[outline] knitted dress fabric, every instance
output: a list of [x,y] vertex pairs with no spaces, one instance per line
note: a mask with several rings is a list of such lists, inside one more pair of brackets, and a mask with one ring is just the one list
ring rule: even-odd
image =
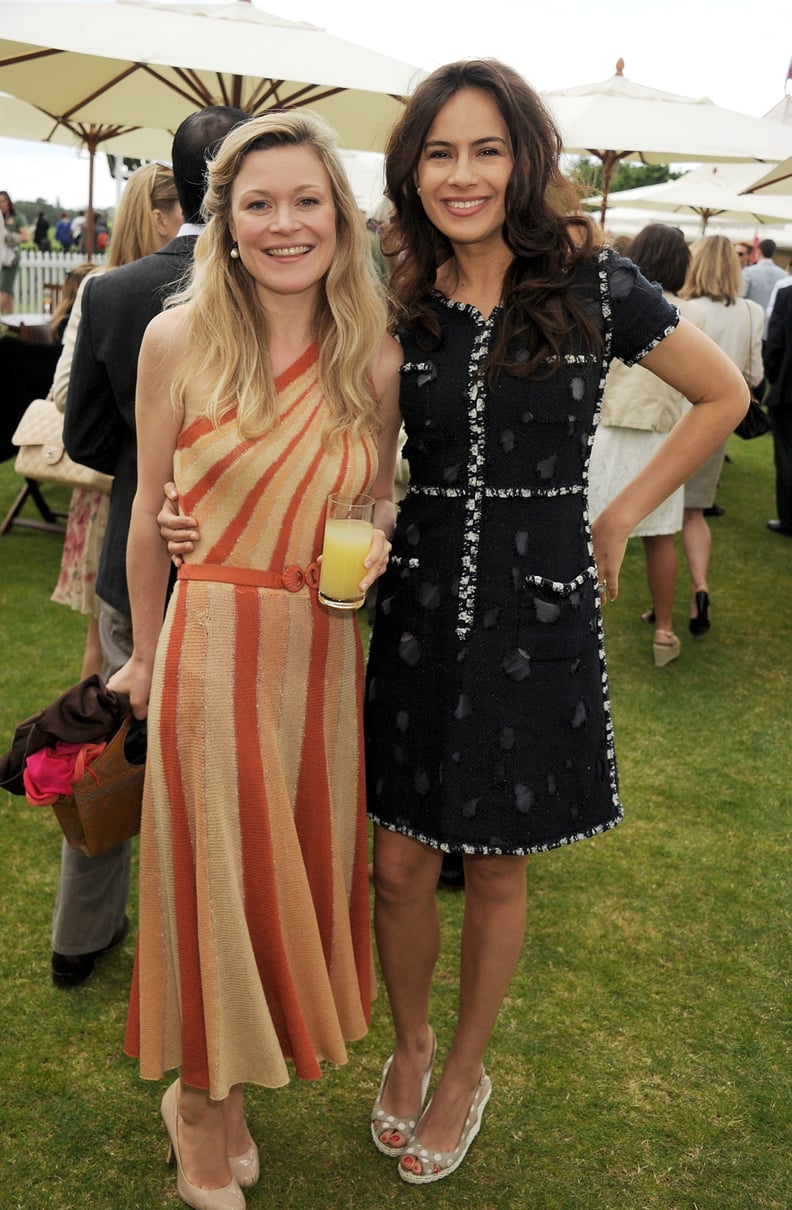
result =
[[314,347],[277,381],[281,421],[261,438],[242,439],[231,416],[215,428],[204,417],[189,422],[179,438],[174,469],[184,512],[196,516],[201,528],[200,552],[191,557],[211,578],[179,581],[173,593],[157,652],[149,713],[149,745],[140,850],[140,930],[125,1049],[140,1058],[141,1076],[154,1079],[178,1066],[183,1080],[222,1100],[237,1081],[273,1087],[288,1082],[288,1058],[300,1077],[318,1078],[321,1060],[346,1062],[345,1041],[365,1035],[373,990],[360,718],[363,662],[355,614],[328,611],[307,583],[295,591],[211,579],[213,574],[252,579],[252,572],[309,567],[321,550],[327,494],[366,491],[376,475],[376,449],[371,435],[345,438],[328,453],[320,442],[328,415],[317,377],[317,351]]
[[477,372],[498,334],[499,308],[486,321],[475,308],[434,295],[432,301],[444,334],[441,347],[427,352],[412,332],[404,335],[401,400],[411,478],[395,531],[389,569],[379,583],[378,605],[368,665],[365,730],[369,814],[376,823],[446,851],[522,854],[555,847],[611,828],[621,817],[596,574],[586,509],[588,463],[608,365],[614,355],[631,365],[677,327],[678,313],[630,262],[606,251],[578,271],[573,286],[603,335],[602,353],[587,353],[574,330],[554,375],[530,380],[502,373],[494,386]]

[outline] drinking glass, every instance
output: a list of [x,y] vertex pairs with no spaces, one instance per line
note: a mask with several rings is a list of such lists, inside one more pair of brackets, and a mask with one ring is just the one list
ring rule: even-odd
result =
[[366,598],[359,586],[367,571],[362,563],[370,550],[375,500],[366,494],[353,495],[334,493],[328,497],[318,596],[322,604],[339,609],[358,609]]

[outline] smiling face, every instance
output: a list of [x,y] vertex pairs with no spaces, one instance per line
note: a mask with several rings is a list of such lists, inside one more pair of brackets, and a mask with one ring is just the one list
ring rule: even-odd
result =
[[490,245],[494,247],[504,247],[502,232],[505,215],[505,197],[514,162],[508,130],[497,104],[491,94],[481,89],[464,89],[453,95],[439,111],[427,134],[416,172],[416,182],[421,192],[421,201],[428,218],[454,245]]
[[232,188],[229,229],[238,246],[240,260],[255,281],[259,298],[266,307],[287,296],[316,295],[333,259],[336,249],[336,211],[330,178],[326,169],[312,149],[306,146],[285,145],[246,154]]

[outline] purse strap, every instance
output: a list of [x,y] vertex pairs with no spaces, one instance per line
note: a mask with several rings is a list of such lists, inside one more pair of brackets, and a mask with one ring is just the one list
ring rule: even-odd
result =
[[752,393],[754,385],[748,378],[748,370],[750,365],[751,341],[751,332],[752,328],[751,319],[751,312],[747,299],[743,298],[740,300],[744,303],[747,325],[745,355],[741,369],[744,377]]

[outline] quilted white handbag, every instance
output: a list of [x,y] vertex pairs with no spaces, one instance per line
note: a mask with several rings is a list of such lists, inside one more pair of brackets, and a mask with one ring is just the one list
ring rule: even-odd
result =
[[26,478],[40,482],[61,484],[109,493],[112,487],[113,477],[72,461],[64,449],[63,438],[63,416],[58,410],[54,401],[49,399],[36,399],[27,407],[11,439],[20,448],[15,463],[16,472]]

